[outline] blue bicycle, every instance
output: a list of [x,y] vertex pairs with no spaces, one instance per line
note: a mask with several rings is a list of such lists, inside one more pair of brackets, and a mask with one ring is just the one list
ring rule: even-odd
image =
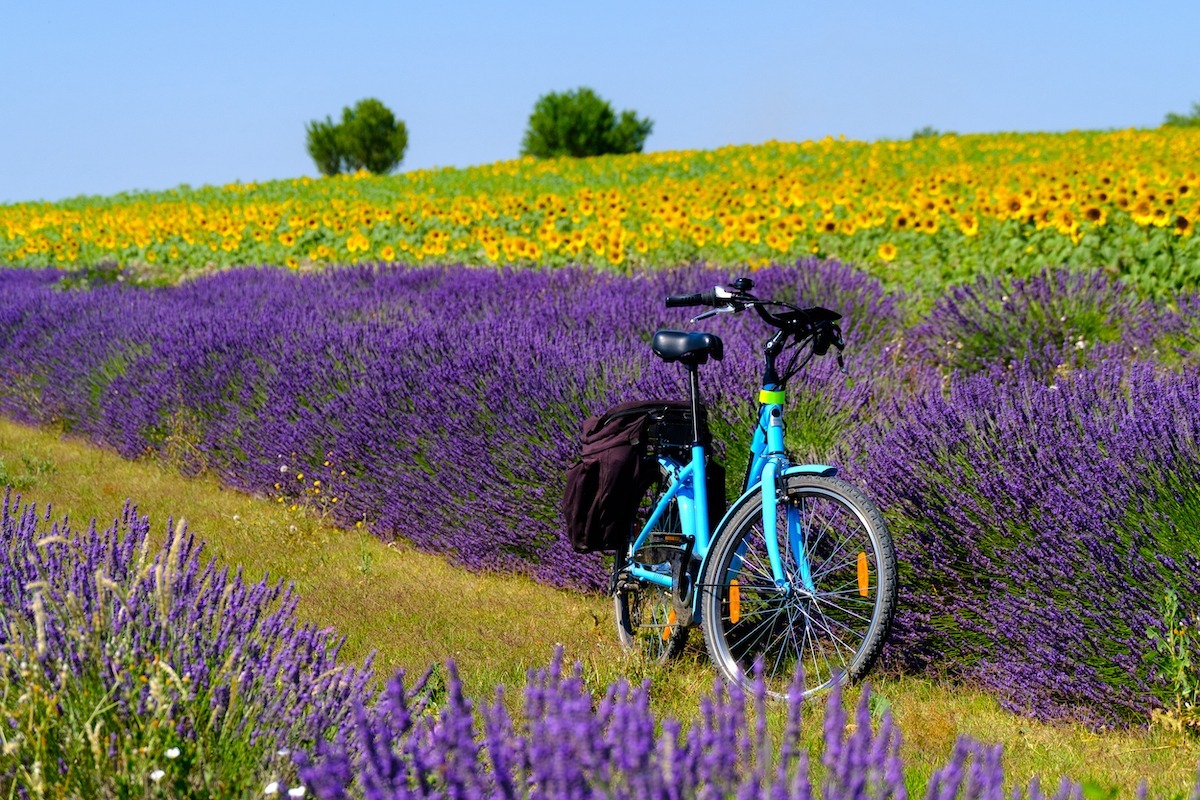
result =
[[723,342],[711,333],[659,330],[654,335],[651,348],[664,362],[681,364],[688,373],[690,402],[665,405],[653,413],[647,436],[650,454],[657,460],[658,479],[643,505],[627,547],[616,552],[613,588],[618,635],[623,646],[660,661],[680,653],[692,628],[702,626],[708,653],[726,680],[746,685],[758,660],[770,695],[787,699],[795,669],[804,669],[806,696],[827,689],[834,681],[858,680],[870,667],[885,641],[896,603],[896,559],[888,530],[878,508],[856,487],[836,477],[836,467],[817,464],[793,464],[785,454],[784,387],[811,359],[835,349],[841,366],[844,343],[836,312],[757,298],[751,292],[753,281],[741,277],[728,286],[701,293],[667,297],[667,307],[706,306],[710,309],[692,320],[753,309],[775,331],[767,342],[758,416],[740,496],[723,514],[723,478],[713,481],[705,412],[699,389],[699,367],[723,356]]

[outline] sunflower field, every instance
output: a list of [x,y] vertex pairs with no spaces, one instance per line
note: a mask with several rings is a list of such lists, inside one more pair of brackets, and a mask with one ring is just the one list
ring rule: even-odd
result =
[[1194,232],[1200,221],[1200,130],[1169,127],[1150,130],[954,135],[872,143],[835,139],[583,159],[517,160],[463,169],[422,170],[380,177],[367,174],[229,185],[0,206],[0,263],[19,266],[89,267],[115,263],[152,282],[172,282],[185,274],[250,263],[305,269],[331,264],[374,262],[557,265],[581,263],[622,271],[699,262],[752,267],[812,255],[850,260],[886,281],[909,286],[938,286],[992,272],[1028,276],[1048,265],[1097,266],[1152,293],[1200,286],[1200,245]]

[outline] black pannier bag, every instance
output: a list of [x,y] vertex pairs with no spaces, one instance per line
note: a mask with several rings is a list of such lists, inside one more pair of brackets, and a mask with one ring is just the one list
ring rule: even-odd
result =
[[[626,402],[584,422],[580,461],[568,469],[562,509],[570,542],[577,552],[615,551],[625,546],[641,501],[660,474],[654,455],[659,452],[671,453],[683,461],[688,461],[692,435],[690,403],[684,399]],[[710,458],[708,473],[710,524],[715,524],[724,512],[724,468]],[[701,440],[706,446],[710,443],[706,410],[701,407]]]

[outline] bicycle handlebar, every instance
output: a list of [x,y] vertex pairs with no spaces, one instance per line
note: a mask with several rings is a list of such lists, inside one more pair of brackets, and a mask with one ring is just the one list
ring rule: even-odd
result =
[[[798,333],[817,328],[840,319],[840,314],[821,307],[803,308],[786,302],[760,299],[748,291],[754,286],[752,279],[740,278],[732,282],[732,288],[716,287],[712,290],[704,292],[671,295],[666,298],[665,304],[667,308],[705,306],[724,311],[738,312],[753,307],[763,321],[774,327]],[[778,306],[787,310],[782,313],[776,313],[768,310],[767,306]]]
[[[789,336],[793,336],[798,344],[802,340],[811,340],[811,353],[818,356],[825,355],[831,346],[837,348],[839,366],[843,367],[842,354],[845,344],[840,327],[836,324],[842,314],[820,307],[802,308],[787,302],[760,299],[749,292],[755,284],[751,279],[742,277],[733,281],[730,288],[718,287],[706,292],[671,295],[666,298],[666,307],[708,306],[715,310],[700,314],[696,319],[706,317],[721,311],[740,312],[753,307],[762,320],[781,331],[768,345],[768,351],[780,352]],[[778,313],[768,310],[769,306],[782,307],[785,311]]]

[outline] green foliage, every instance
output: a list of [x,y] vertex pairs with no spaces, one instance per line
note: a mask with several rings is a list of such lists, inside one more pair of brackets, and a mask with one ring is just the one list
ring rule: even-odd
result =
[[1155,718],[1170,727],[1200,735],[1200,616],[1193,614],[1190,619],[1182,612],[1177,593],[1172,589],[1167,589],[1160,607],[1162,617],[1163,633],[1152,629],[1147,633],[1154,645],[1159,669],[1170,685],[1170,705]]
[[1164,119],[1163,126],[1179,127],[1200,127],[1200,102],[1194,102],[1192,106],[1192,110],[1189,114],[1168,113]]
[[915,140],[930,138],[936,138],[946,136],[957,136],[957,132],[953,131],[942,131],[930,125],[926,125],[921,128],[914,131],[910,139]]
[[324,121],[317,120],[310,122],[306,128],[307,132],[307,149],[318,169],[323,175],[330,176],[341,173],[343,164],[343,156],[338,134],[338,126],[327,116]]
[[11,487],[19,492],[36,485],[42,477],[52,474],[55,470],[54,462],[44,459],[23,454],[19,457],[23,467],[20,471],[9,467],[4,460],[0,458],[0,496],[2,496],[4,487]]
[[407,146],[407,128],[403,121],[396,119],[392,111],[377,99],[369,98],[360,101],[352,108],[344,107],[341,122],[335,124],[330,117],[308,123],[307,129],[307,145],[309,153],[321,173],[328,176],[364,169],[375,174],[388,174],[401,163]]
[[1103,785],[1094,781],[1084,781],[1081,786],[1081,791],[1083,800],[1115,800],[1119,795],[1119,789],[1116,787]]
[[546,94],[537,100],[521,144],[521,154],[544,158],[565,156],[584,157],[612,154],[640,153],[654,123],[648,118],[639,119],[632,110],[623,110],[618,117],[609,103],[589,88],[582,87],[573,91]]

